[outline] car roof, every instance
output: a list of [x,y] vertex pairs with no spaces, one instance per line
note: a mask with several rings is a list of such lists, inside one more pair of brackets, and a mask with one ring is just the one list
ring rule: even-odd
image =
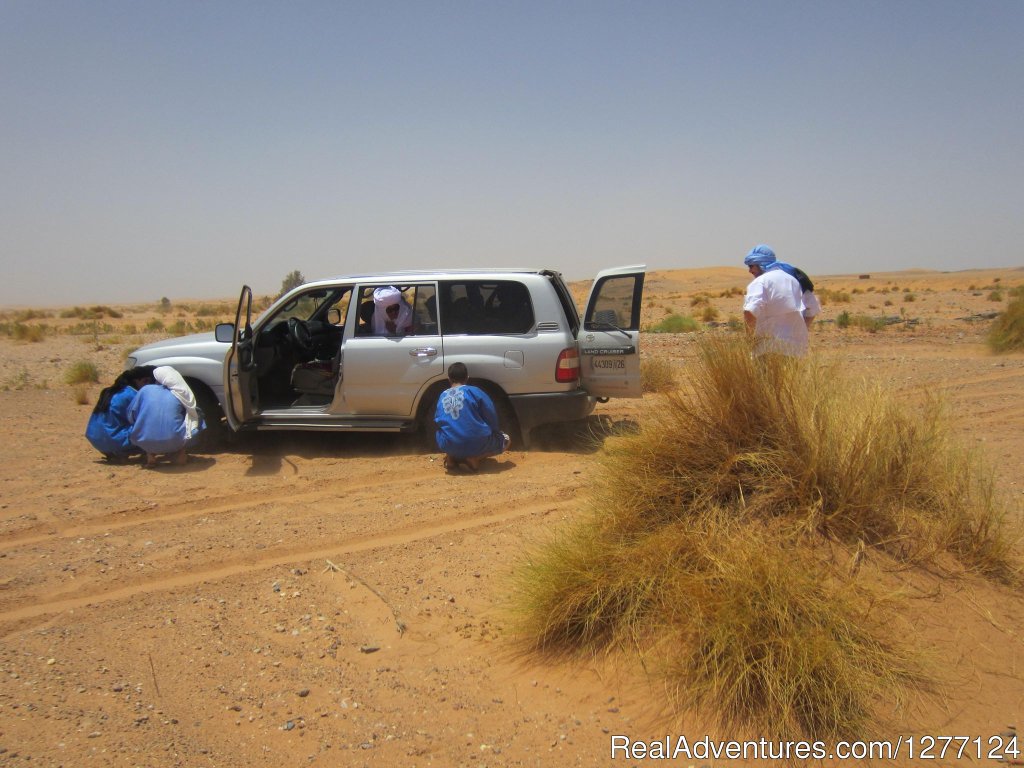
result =
[[462,277],[473,277],[534,274],[541,275],[558,275],[557,271],[546,269],[514,267],[515,268],[473,268],[426,270],[410,270],[387,272],[346,274],[309,281],[303,285],[315,285],[342,282],[362,282],[383,283],[400,282],[404,280],[447,279]]

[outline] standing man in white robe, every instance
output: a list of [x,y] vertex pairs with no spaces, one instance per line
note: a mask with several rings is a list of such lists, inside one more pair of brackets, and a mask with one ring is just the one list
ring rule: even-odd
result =
[[802,289],[798,280],[782,269],[768,269],[768,266],[776,262],[776,256],[769,246],[761,244],[754,247],[743,260],[754,278],[748,286],[743,306],[746,329],[755,339],[754,354],[776,353],[792,356],[804,356],[808,348],[808,325],[804,317],[805,306]]

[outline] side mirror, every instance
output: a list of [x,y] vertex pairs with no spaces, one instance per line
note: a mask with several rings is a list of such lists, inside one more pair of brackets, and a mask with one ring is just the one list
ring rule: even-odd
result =
[[341,312],[339,308],[333,307],[328,311],[327,318],[328,322],[332,325],[340,325],[342,320]]
[[215,328],[215,339],[219,342],[232,344],[234,337],[234,332],[235,328],[233,323],[218,323]]

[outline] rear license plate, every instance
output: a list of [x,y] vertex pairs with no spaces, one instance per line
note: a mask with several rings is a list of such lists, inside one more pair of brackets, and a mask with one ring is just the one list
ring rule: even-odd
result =
[[625,360],[621,358],[597,357],[593,359],[593,368],[598,369],[624,370],[626,366]]

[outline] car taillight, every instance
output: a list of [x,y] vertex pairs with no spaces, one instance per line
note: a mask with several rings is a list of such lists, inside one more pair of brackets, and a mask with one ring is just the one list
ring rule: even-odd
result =
[[566,348],[560,353],[557,361],[555,374],[557,383],[571,383],[579,380],[579,368],[580,366],[578,354],[576,348]]

